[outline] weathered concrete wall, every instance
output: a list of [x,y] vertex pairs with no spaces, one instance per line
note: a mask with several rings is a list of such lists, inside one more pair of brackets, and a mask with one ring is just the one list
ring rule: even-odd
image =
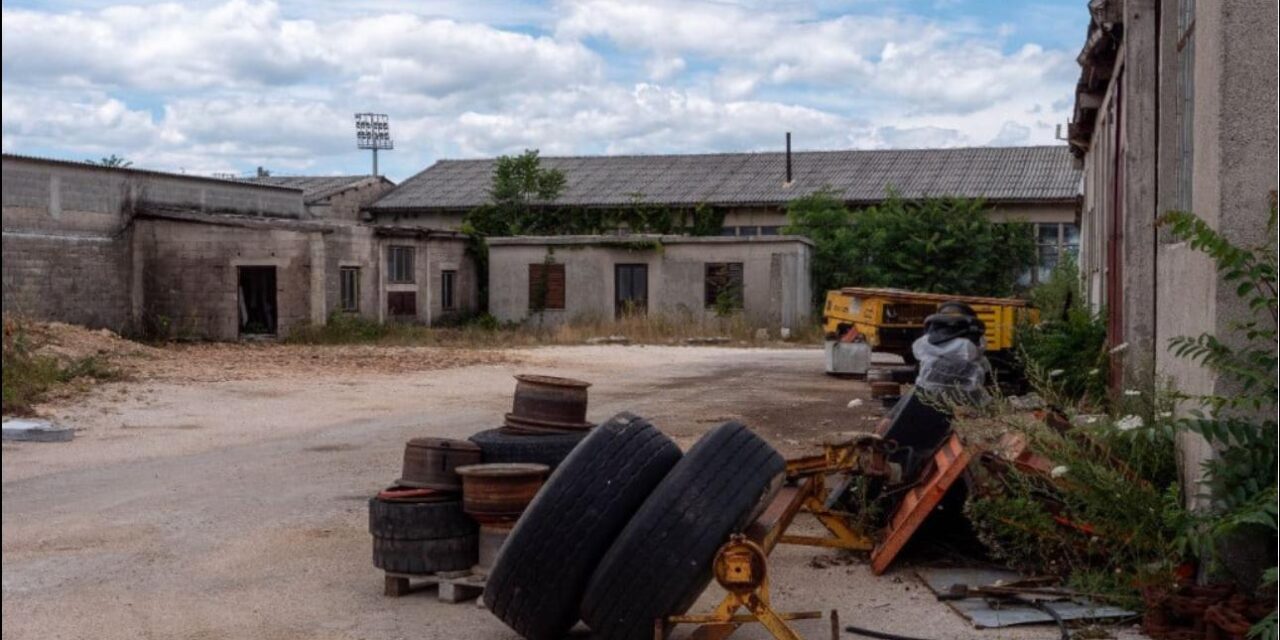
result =
[[373,202],[396,185],[380,180],[343,191],[327,198],[320,202],[308,205],[308,209],[313,217],[328,220],[342,221],[355,223],[362,221],[362,209]]
[[359,297],[359,308],[357,314],[367,319],[376,320],[380,318],[379,307],[380,299],[379,292],[380,264],[377,240],[369,227],[352,225],[338,227],[323,237],[324,277],[324,302],[321,322],[332,314],[341,311],[341,289],[340,268],[345,267],[356,267],[360,269]]
[[173,336],[234,340],[239,338],[238,267],[271,266],[276,268],[277,335],[286,335],[299,325],[312,321],[312,239],[321,233],[276,229],[257,229],[165,220],[146,219],[136,222],[135,240],[142,271],[143,320],[148,326],[167,327]]
[[[377,249],[380,273],[379,319],[389,320],[387,293],[413,291],[416,296],[416,322],[432,325],[473,314],[478,310],[478,283],[474,261],[465,251],[466,243],[464,238],[451,234],[403,234],[404,227],[400,227],[401,231],[396,234],[379,236]],[[389,283],[386,277],[389,251],[391,246],[409,246],[414,248],[414,281],[410,283]],[[455,309],[444,310],[442,299],[442,273],[445,269],[458,272],[455,287]]]
[[372,223],[426,229],[434,229],[452,231],[460,231],[465,213],[461,211],[455,212],[392,212],[373,210],[368,210]]
[[781,237],[742,239],[718,238],[661,238],[661,248],[649,248],[637,236],[628,244],[592,241],[575,236],[549,247],[545,239],[493,239],[490,244],[489,285],[489,311],[502,322],[523,321],[529,317],[528,265],[543,263],[550,250],[554,261],[565,264],[565,310],[545,310],[541,315],[541,322],[552,325],[563,323],[613,319],[615,312],[615,266],[619,264],[645,264],[648,268],[648,313],[695,321],[714,319],[715,311],[704,306],[706,263],[743,262],[743,315],[752,323],[770,327],[798,327],[809,321],[810,293],[809,276],[810,246],[802,241]]
[[[1267,229],[1268,198],[1277,186],[1276,53],[1277,5],[1271,0],[1243,0],[1227,3],[1196,3],[1194,87],[1195,85],[1192,210],[1236,243],[1253,246],[1276,242]],[[1236,296],[1234,288],[1221,282],[1210,259],[1180,241],[1160,244],[1157,262],[1157,372],[1171,379],[1183,392],[1232,394],[1236,389],[1197,365],[1167,352],[1168,339],[1209,332],[1229,341],[1236,336],[1231,327],[1252,317],[1250,311]],[[1200,438],[1188,438],[1182,450],[1185,469],[1196,469],[1213,453]],[[1161,171],[1162,200],[1168,202],[1177,176],[1171,168]]]

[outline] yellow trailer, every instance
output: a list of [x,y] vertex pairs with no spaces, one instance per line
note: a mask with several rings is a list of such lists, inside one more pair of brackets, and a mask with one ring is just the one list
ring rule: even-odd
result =
[[823,313],[824,333],[840,338],[853,331],[870,345],[873,351],[899,355],[908,363],[914,362],[910,346],[924,332],[924,318],[934,313],[942,303],[950,301],[964,302],[972,307],[985,326],[986,350],[993,355],[1010,355],[1014,345],[1016,327],[1020,321],[1039,322],[1038,311],[1021,299],[984,297],[912,292],[900,289],[847,287],[828,292]]

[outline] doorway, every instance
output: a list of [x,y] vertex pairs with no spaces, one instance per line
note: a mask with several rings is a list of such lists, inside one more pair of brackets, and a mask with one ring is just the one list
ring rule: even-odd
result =
[[617,264],[615,268],[615,317],[620,318],[629,315],[645,315],[647,308],[647,264]]
[[240,266],[238,270],[239,316],[239,332],[242,336],[273,335],[277,334],[277,287],[276,266]]

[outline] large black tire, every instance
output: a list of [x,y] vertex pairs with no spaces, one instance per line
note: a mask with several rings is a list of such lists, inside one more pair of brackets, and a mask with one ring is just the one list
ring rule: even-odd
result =
[[582,593],[598,561],[640,505],[682,456],[679,447],[646,420],[629,413],[622,413],[594,428],[552,475],[518,521],[489,574],[483,600],[489,609],[515,631],[528,640],[552,640],[562,638],[577,620]]
[[385,571],[412,574],[425,574],[448,571],[457,571],[469,569],[478,561],[478,535],[470,535],[461,537],[427,540],[404,540],[373,537],[373,562],[374,566]]
[[686,612],[710,581],[714,554],[732,533],[743,530],[749,519],[779,486],[786,462],[770,445],[741,424],[729,421],[708,433],[692,447],[643,504],[599,563],[586,589],[580,615],[597,636],[616,640],[652,638],[654,619]]
[[453,538],[477,535],[478,524],[462,510],[461,500],[430,503],[405,503],[384,501],[375,497],[369,500],[369,532],[376,537],[405,540],[426,540]]
[[498,429],[491,429],[474,434],[468,439],[481,448],[483,463],[531,463],[544,464],[554,470],[585,437],[588,432],[579,432],[556,434],[534,435],[505,433]]

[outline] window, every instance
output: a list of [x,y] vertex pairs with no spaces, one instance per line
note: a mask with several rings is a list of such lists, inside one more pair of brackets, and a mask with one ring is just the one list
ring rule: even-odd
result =
[[1176,53],[1177,72],[1176,77],[1177,95],[1175,116],[1178,128],[1176,146],[1177,182],[1175,186],[1176,208],[1189,212],[1192,208],[1192,184],[1194,125],[1193,121],[1194,107],[1194,37],[1196,0],[1179,0]]
[[410,284],[415,281],[414,272],[414,247],[394,245],[388,247],[388,256],[387,282],[397,284]]
[[1080,237],[1079,227],[1075,224],[1063,223],[1041,223],[1035,225],[1035,229],[1037,245],[1037,257],[1036,268],[1032,275],[1032,282],[1042,282],[1046,280],[1063,255],[1069,255],[1073,257],[1078,256]]
[[529,301],[529,310],[534,311],[539,311],[547,309],[565,309],[565,268],[564,264],[546,263],[528,265]]
[[409,291],[407,292],[388,292],[387,297],[388,315],[395,319],[411,319],[417,316],[416,307],[416,292]]
[[779,235],[781,227],[779,226],[760,226],[759,231],[760,235],[765,236],[772,236]]
[[452,310],[456,309],[456,286],[457,270],[443,270],[441,273],[441,308],[444,310]]
[[726,226],[721,228],[720,235],[723,236],[738,236],[738,227],[734,226]]
[[340,294],[341,310],[345,312],[359,312],[360,268],[356,267],[340,267]]
[[716,308],[741,309],[743,305],[743,288],[744,284],[743,269],[743,263],[705,263],[705,279],[704,300],[706,308]]

